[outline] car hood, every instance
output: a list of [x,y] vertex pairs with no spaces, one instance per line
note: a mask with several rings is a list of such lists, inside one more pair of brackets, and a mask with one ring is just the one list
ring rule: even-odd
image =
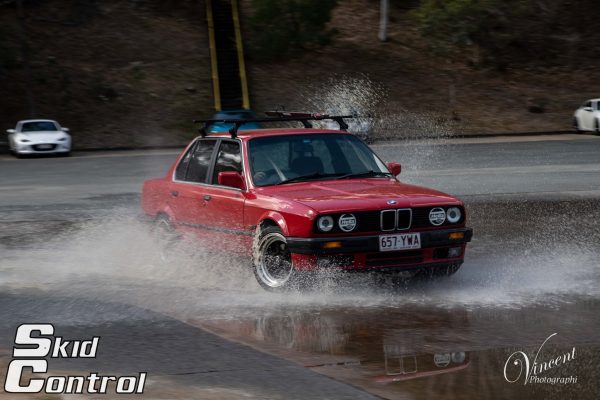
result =
[[62,131],[33,131],[31,132],[21,132],[17,134],[19,138],[24,138],[29,140],[35,143],[52,142],[67,135]]
[[[393,179],[355,179],[351,180],[335,180],[308,182],[262,187],[257,189],[257,194],[261,194],[287,201],[294,201],[305,205],[320,213],[343,211],[356,211],[377,209],[443,205],[453,205],[462,204],[460,200],[447,194],[431,189],[399,182]],[[395,201],[397,204],[389,204],[388,201]]]

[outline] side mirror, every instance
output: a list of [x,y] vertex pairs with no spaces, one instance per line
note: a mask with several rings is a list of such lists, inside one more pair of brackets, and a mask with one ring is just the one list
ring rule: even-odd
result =
[[584,107],[583,110],[586,111],[590,112],[593,111],[592,107]]
[[401,164],[399,163],[394,162],[390,162],[386,164],[386,165],[390,172],[395,176],[396,176],[400,175],[401,171]]
[[14,129],[8,129],[5,131],[9,134],[13,134],[16,133],[16,130]]
[[66,127],[62,127],[61,130],[65,132],[69,132],[70,130],[70,129]]
[[242,176],[238,172],[234,171],[225,171],[223,172],[219,172],[218,177],[218,184],[224,186],[236,188],[241,190],[245,190],[246,188],[245,182]]

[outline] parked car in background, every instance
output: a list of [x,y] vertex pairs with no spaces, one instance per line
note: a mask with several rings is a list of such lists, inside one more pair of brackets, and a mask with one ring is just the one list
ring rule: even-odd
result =
[[574,127],[577,132],[590,131],[600,134],[600,98],[586,100],[575,112],[573,122]]
[[[258,283],[265,289],[276,290],[301,285],[312,272],[322,269],[334,269],[358,272],[386,272],[405,277],[454,274],[463,263],[467,241],[471,240],[472,230],[466,226],[465,207],[459,199],[438,191],[401,182],[396,178],[401,172],[400,164],[382,162],[362,140],[346,131],[347,125],[341,117],[316,114],[291,113],[284,117],[260,121],[267,122],[289,121],[298,114],[297,120],[310,127],[310,121],[329,119],[339,122],[340,129],[290,128],[266,129],[212,133],[207,129],[186,148],[163,177],[148,180],[144,183],[141,203],[145,213],[168,238],[176,234],[199,237],[206,246],[250,258]],[[208,125],[215,121],[201,121]]]
[[7,129],[9,148],[11,153],[17,156],[32,154],[53,154],[70,155],[72,141],[71,137],[68,133],[69,129],[61,126],[58,122],[51,120],[39,119],[33,120],[25,120],[19,121],[14,129]]

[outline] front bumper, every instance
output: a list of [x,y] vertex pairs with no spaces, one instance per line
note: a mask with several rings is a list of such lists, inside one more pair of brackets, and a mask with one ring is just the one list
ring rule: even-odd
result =
[[63,153],[67,153],[71,151],[71,145],[70,141],[64,141],[62,142],[34,143],[17,143],[13,151],[17,154],[23,155],[32,154],[46,154]]
[[[291,253],[312,255],[327,254],[364,253],[379,252],[379,239],[380,235],[370,235],[368,236],[334,237],[302,238],[291,237],[287,238],[287,244]],[[464,244],[470,242],[472,237],[472,228],[455,228],[420,232],[422,249],[436,247],[440,247]],[[450,233],[464,233],[463,239],[450,239]],[[324,247],[329,242],[341,242],[340,247],[330,248]]]
[[[365,271],[372,270],[383,271],[423,269],[438,269],[442,267],[460,266],[463,261],[467,243],[472,239],[472,228],[455,228],[420,232],[421,247],[417,249],[386,251],[379,251],[379,235],[339,237],[299,238],[291,237],[287,239],[288,248],[292,254],[292,261],[295,268],[299,270],[312,270],[324,268],[339,268],[349,271]],[[459,238],[453,240],[451,234],[461,234]],[[336,247],[327,247],[332,242],[336,242]]]

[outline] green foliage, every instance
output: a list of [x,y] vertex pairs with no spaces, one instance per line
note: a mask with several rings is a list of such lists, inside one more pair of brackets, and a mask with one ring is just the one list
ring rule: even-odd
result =
[[259,58],[270,59],[282,57],[298,49],[304,50],[327,44],[330,40],[333,32],[327,29],[327,24],[331,18],[332,11],[337,4],[337,0],[253,0],[253,5],[255,12],[250,21],[252,30],[250,49],[251,53]]
[[527,25],[529,16],[534,13],[532,2],[525,0],[422,0],[420,6],[415,12],[421,34],[431,43],[436,50],[446,51],[461,48],[475,47],[482,52],[483,61],[489,61],[496,64],[503,64],[521,45],[525,43],[530,30]]

